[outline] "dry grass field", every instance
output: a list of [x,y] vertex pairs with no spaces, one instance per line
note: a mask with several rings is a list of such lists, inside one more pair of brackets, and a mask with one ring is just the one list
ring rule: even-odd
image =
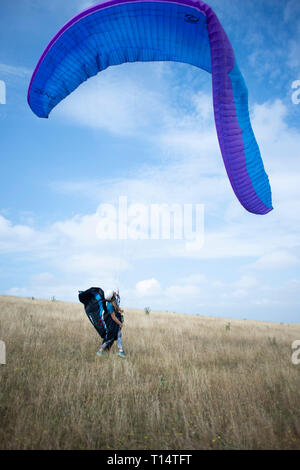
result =
[[82,304],[4,297],[0,297],[0,339],[5,341],[7,350],[7,365],[0,365],[0,449],[141,449],[164,450],[225,449],[300,449],[300,366],[291,364],[292,342],[300,338],[300,325],[288,325],[232,320],[158,312],[145,313],[137,310],[127,310],[123,335],[127,359],[118,358],[115,348],[102,359],[95,355],[100,339],[85,315]]

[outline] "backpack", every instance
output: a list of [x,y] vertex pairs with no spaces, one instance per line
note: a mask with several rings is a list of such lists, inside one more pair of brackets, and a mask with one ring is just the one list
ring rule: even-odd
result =
[[104,291],[100,288],[96,287],[92,287],[85,291],[79,291],[78,297],[80,302],[84,304],[86,314],[93,325],[102,338],[105,336],[106,329],[105,320],[105,316],[107,313],[106,300],[105,302]]

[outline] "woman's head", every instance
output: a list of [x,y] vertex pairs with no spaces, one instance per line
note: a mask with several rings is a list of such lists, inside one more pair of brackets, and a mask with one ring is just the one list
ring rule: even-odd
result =
[[113,290],[109,290],[105,291],[105,300],[108,301],[112,301],[114,299],[115,293]]

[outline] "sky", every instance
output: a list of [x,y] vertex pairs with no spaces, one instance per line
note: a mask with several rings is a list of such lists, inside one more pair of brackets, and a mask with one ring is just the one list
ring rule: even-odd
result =
[[[97,2],[78,0],[15,0],[0,0],[0,81],[1,173],[0,198],[0,294],[77,301],[77,291],[94,286],[119,289],[123,306],[213,316],[290,323],[300,323],[300,106],[297,93],[300,77],[300,0],[210,0],[209,4],[217,14],[232,43],[238,63],[249,89],[249,104],[252,123],[272,187],[274,211],[263,217],[246,212],[235,197],[226,174],[218,144],[213,115],[211,77],[207,72],[185,64],[173,63],[138,63],[109,68],[83,84],[53,110],[48,120],[38,119],[27,105],[27,89],[35,66],[45,47],[62,25],[83,9]],[[100,210],[105,203],[118,207],[119,197],[126,197],[129,204],[204,205],[204,239],[161,240],[102,240],[97,230]],[[6,89],[5,105],[3,98],[3,82]]]

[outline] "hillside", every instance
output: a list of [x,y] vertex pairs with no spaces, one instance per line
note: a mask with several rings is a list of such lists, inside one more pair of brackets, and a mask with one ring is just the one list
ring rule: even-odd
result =
[[99,345],[99,337],[87,319],[81,304],[27,299],[2,296],[0,300],[0,339],[6,343],[7,365],[0,365],[0,449],[171,449],[181,450],[204,449],[300,449],[300,366],[291,364],[292,342],[300,338],[300,325],[288,325],[184,315],[153,311],[147,316],[143,311],[131,309],[126,311],[123,335],[127,359],[118,358],[114,349],[102,359],[94,355]]

